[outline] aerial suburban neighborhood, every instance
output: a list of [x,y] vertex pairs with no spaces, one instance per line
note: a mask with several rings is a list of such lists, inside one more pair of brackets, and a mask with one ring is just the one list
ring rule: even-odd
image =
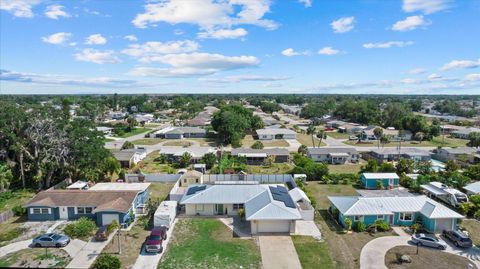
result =
[[115,1],[0,0],[0,268],[157,269],[181,268],[284,269],[480,269],[480,60],[478,56],[480,5],[476,0],[342,0],[161,0]]

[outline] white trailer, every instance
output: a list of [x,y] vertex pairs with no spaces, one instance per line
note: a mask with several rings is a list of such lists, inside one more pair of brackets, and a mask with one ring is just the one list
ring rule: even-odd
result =
[[428,197],[432,198],[434,197],[439,199],[451,206],[455,207],[459,207],[461,203],[469,201],[468,196],[464,193],[463,193],[456,189],[450,188],[446,185],[440,182],[431,182],[420,186],[426,193]]
[[176,216],[178,202],[176,201],[162,201],[154,214],[154,227],[165,227],[170,228],[170,226],[173,222]]

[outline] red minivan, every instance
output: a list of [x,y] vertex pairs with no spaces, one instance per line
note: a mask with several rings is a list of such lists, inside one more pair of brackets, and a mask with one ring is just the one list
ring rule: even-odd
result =
[[163,250],[162,243],[166,238],[166,229],[164,228],[153,228],[150,234],[147,238],[146,240],[145,247],[146,252],[148,252],[161,253]]

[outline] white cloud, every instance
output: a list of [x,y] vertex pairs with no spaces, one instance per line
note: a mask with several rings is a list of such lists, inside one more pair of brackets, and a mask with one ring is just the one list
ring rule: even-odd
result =
[[432,74],[430,74],[427,78],[430,80],[438,80],[442,78],[442,76],[434,73]]
[[480,60],[476,61],[468,60],[452,60],[452,61],[444,65],[441,69],[442,71],[446,71],[454,69],[462,69],[475,68],[480,66]]
[[298,2],[302,4],[306,7],[307,7],[307,8],[312,6],[312,1],[314,0],[298,0]]
[[354,27],[355,18],[352,16],[350,17],[344,17],[334,21],[330,24],[335,33],[344,33],[349,31],[353,29]]
[[32,7],[40,3],[40,0],[1,0],[0,3],[0,9],[6,11],[10,13],[15,17],[32,18],[34,15],[32,11]]
[[174,35],[182,35],[185,33],[180,29],[175,29],[174,31]]
[[138,41],[138,38],[134,35],[127,35],[123,37],[125,38],[123,39],[126,39],[132,42],[134,42]]
[[289,57],[303,55],[308,55],[309,53],[309,51],[308,50],[302,51],[296,51],[292,48],[287,48],[280,53],[283,55]]
[[270,12],[271,0],[235,0],[225,1],[203,0],[190,1],[178,0],[166,0],[159,2],[152,2],[145,5],[145,12],[138,14],[132,22],[137,28],[144,28],[154,25],[158,22],[165,22],[173,25],[181,23],[185,23],[198,25],[202,30],[222,28],[229,28],[235,25],[239,25],[244,24],[261,26],[267,29],[275,29],[279,26],[274,21],[263,18],[266,13]]
[[407,74],[415,75],[420,74],[422,74],[426,72],[426,70],[422,68],[415,68],[413,69],[412,69],[408,71],[407,70]]
[[85,44],[92,45],[103,45],[107,43],[107,39],[100,34],[93,34],[89,36],[88,36],[85,41]]
[[90,48],[85,48],[87,49],[84,49],[79,53],[74,54],[76,60],[81,61],[90,62],[98,64],[113,63],[117,63],[121,62],[119,58],[115,56],[115,52],[111,50],[106,50],[102,51]]
[[201,53],[196,52],[188,54],[184,53],[178,54],[168,54],[157,58],[158,61],[171,66],[170,68],[138,67],[132,69],[129,73],[130,75],[139,76],[149,76],[172,77],[184,77],[193,76],[208,75],[223,71],[233,70],[238,69],[257,66],[260,62],[255,56],[227,56],[219,54]]
[[62,9],[64,9],[64,6],[58,5],[51,5],[46,8],[45,15],[49,18],[57,20],[62,17],[67,18],[72,16],[66,12]]
[[57,33],[44,37],[41,38],[43,42],[56,45],[62,45],[66,43],[72,35],[71,33],[64,32],[60,32],[58,33]]
[[325,55],[336,55],[336,54],[340,53],[340,51],[336,49],[334,49],[331,47],[325,47],[321,49],[318,52],[318,54]]
[[167,54],[184,53],[193,52],[198,50],[199,46],[197,42],[189,40],[182,40],[180,41],[172,41],[163,43],[153,41],[142,44],[132,44],[128,46],[128,48],[123,50],[122,53],[136,58],[142,62],[150,62],[157,61],[161,60],[163,55]]
[[216,30],[210,29],[203,32],[198,33],[198,37],[201,38],[205,39],[209,38],[214,39],[234,39],[242,37],[247,35],[248,32],[245,29],[241,28],[237,28],[235,29],[220,29]]
[[51,85],[68,85],[81,86],[102,87],[123,88],[140,87],[159,86],[167,84],[165,83],[161,83],[149,84],[129,79],[121,79],[109,77],[81,77],[69,76],[54,74],[23,73],[9,70],[0,70],[0,80],[7,81]]
[[471,73],[473,74],[468,74],[465,76],[465,80],[470,81],[480,81],[480,73]]
[[438,12],[444,10],[448,9],[450,5],[449,4],[450,0],[403,0],[403,5],[402,7],[405,12],[409,12],[409,13],[418,11],[422,12],[426,14],[430,14]]
[[427,20],[425,20],[423,15],[420,15],[416,16],[410,16],[403,20],[397,22],[392,26],[392,30],[397,31],[402,31],[402,32],[406,31],[410,31],[423,26],[423,27],[431,24],[431,22]]
[[367,43],[363,45],[363,47],[368,49],[379,48],[384,48],[399,47],[403,47],[411,45],[415,44],[414,43],[413,41],[391,41],[387,42],[371,43]]
[[290,77],[284,76],[269,76],[249,75],[240,75],[236,76],[230,76],[222,78],[201,78],[200,80],[209,82],[218,83],[230,83],[235,82],[254,81],[259,81],[263,82],[272,81],[279,81],[286,80],[290,79]]

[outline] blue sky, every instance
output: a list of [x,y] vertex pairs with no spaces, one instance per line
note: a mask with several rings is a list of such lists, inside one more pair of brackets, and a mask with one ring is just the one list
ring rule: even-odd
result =
[[101,0],[95,1],[1,0],[0,5],[0,94],[71,93],[336,93],[405,94],[480,94],[480,1],[476,0],[289,0],[196,0],[128,1]]

